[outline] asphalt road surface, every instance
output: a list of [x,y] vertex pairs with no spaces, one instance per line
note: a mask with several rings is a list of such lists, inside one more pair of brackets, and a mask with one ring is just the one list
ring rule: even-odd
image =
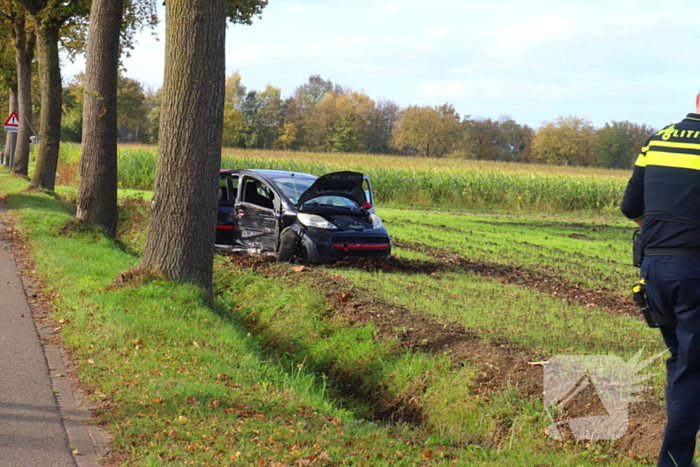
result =
[[76,465],[53,390],[47,362],[17,269],[13,253],[0,241],[0,467],[75,467]]

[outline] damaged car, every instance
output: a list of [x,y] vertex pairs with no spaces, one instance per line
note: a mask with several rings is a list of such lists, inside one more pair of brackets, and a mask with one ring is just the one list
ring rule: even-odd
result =
[[272,170],[240,170],[222,169],[220,173],[218,210],[216,230],[216,249],[223,252],[244,251],[257,254],[275,254],[280,262],[301,260],[321,264],[333,263],[348,257],[389,257],[391,252],[391,240],[388,232],[375,212],[371,185],[368,177],[358,172],[347,171],[330,173],[319,177],[303,173]]

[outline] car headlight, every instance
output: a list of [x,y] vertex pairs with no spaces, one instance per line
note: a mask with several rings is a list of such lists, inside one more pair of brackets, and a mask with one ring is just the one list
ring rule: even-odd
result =
[[370,218],[372,222],[372,228],[374,229],[381,228],[383,224],[381,218],[375,214],[370,214]]
[[310,227],[322,229],[338,229],[335,225],[318,215],[301,213],[297,215],[297,217],[300,223],[306,227]]

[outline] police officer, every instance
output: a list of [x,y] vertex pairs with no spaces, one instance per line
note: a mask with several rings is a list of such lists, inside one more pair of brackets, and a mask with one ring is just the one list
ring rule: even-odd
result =
[[649,303],[663,338],[671,354],[667,361],[667,388],[666,392],[667,422],[658,463],[659,467],[692,467],[697,434],[700,428],[700,93],[696,97],[696,113],[690,113],[682,121],[664,128],[649,139],[637,159],[622,202],[622,212],[630,219],[642,226],[641,238],[644,254],[640,275],[645,280]]

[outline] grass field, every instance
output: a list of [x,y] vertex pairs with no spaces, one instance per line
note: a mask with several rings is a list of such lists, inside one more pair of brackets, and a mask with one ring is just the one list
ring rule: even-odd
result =
[[[135,270],[145,237],[149,204],[123,196],[119,246],[71,223],[72,205],[41,194],[21,193],[23,181],[0,174],[0,188],[21,232],[32,247],[37,273],[44,280],[63,325],[63,337],[73,351],[83,383],[92,390],[102,418],[114,436],[112,462],[135,466],[226,465],[300,465],[625,466],[653,463],[663,419],[661,375],[653,377],[642,397],[649,402],[631,404],[629,431],[618,441],[578,442],[571,437],[553,440],[543,433],[557,415],[543,409],[542,362],[556,355],[615,355],[629,361],[640,349],[645,359],[664,350],[659,333],[644,326],[628,296],[637,271],[629,262],[631,225],[609,208],[553,213],[552,199],[539,205],[546,212],[528,213],[521,208],[469,211],[454,199],[443,202],[451,209],[406,209],[407,197],[378,209],[395,242],[394,257],[384,261],[351,261],[328,267],[276,264],[248,256],[218,257],[215,266],[217,307],[208,307],[196,291]],[[626,175],[613,171],[589,172],[562,168],[542,169],[511,164],[486,165],[447,160],[432,162],[435,172],[501,173],[567,179],[606,180],[623,187]],[[279,158],[281,164],[294,164],[289,155],[247,153],[230,157],[255,160]],[[375,169],[373,156],[348,156],[348,163]],[[403,169],[426,170],[425,160],[401,159]],[[320,155],[303,155],[298,164],[327,164]],[[663,364],[659,358],[642,373],[661,373]],[[66,200],[74,199],[74,188],[59,191]],[[375,181],[378,191],[387,182]]]

